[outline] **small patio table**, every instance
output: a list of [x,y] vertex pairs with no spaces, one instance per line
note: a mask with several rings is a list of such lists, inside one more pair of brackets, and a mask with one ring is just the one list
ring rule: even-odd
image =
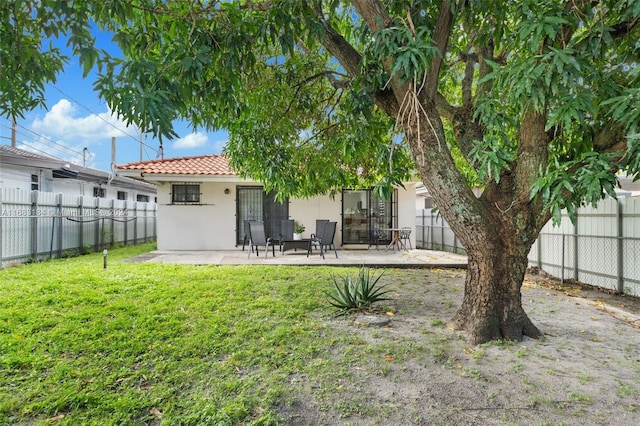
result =
[[400,234],[401,228],[384,228],[383,231],[389,231],[392,233],[392,237],[391,242],[387,245],[386,249],[393,248],[395,252],[395,249],[397,246],[398,250],[398,251],[407,250],[406,247],[400,238]]
[[290,240],[289,239],[283,240],[282,245],[282,253],[284,254],[285,251],[293,249],[299,249],[297,248],[303,249],[308,253],[311,249],[311,239]]

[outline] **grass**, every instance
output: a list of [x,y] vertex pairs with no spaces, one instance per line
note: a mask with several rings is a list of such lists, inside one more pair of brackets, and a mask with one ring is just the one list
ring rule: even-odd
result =
[[[524,345],[504,340],[470,348],[462,334],[448,330],[443,319],[455,314],[447,305],[454,287],[464,282],[463,272],[385,269],[383,284],[391,283],[393,302],[382,311],[395,313],[389,327],[360,326],[352,317],[335,318],[326,293],[333,285],[332,277],[353,274],[358,268],[283,266],[204,266],[128,263],[122,260],[153,249],[152,244],[109,251],[109,269],[103,269],[102,253],[0,269],[0,424],[43,425],[277,425],[302,419],[319,424],[357,424],[478,423],[508,395],[511,408],[535,406],[537,411],[505,410],[504,424],[528,424],[533,415],[538,423],[554,419],[568,405],[576,407],[573,416],[591,415],[602,407],[619,411],[618,419],[640,409],[634,398],[640,389],[632,373],[640,371],[640,364],[632,352],[611,353],[625,367],[610,389],[599,379],[605,375],[578,373],[591,370],[583,366],[571,377],[575,383],[569,385],[558,373],[554,355],[537,365],[547,345]],[[608,406],[588,390],[593,386],[617,395],[617,406]],[[551,337],[554,347],[570,344]]]
[[0,423],[45,423],[56,420],[56,424],[143,424],[153,423],[174,424],[274,424],[278,422],[270,408],[284,397],[290,375],[304,372],[318,353],[325,352],[342,337],[325,336],[314,312],[326,309],[326,302],[320,289],[328,288],[336,268],[275,267],[248,266],[228,267],[122,263],[122,259],[150,250],[151,246],[138,246],[110,251],[108,269],[102,269],[102,254],[0,269]]

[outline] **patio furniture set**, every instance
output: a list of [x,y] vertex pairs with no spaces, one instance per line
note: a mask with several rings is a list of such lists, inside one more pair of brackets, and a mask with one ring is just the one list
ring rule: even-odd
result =
[[334,240],[337,222],[332,222],[328,220],[316,220],[316,232],[312,234],[309,239],[294,239],[295,221],[286,219],[282,221],[280,234],[276,237],[267,237],[265,233],[264,221],[244,221],[245,234],[243,245],[243,251],[247,242],[249,247],[248,258],[255,249],[256,256],[259,256],[258,247],[265,246],[265,258],[267,258],[269,247],[271,247],[273,256],[275,257],[275,245],[279,245],[279,251],[283,254],[289,250],[305,249],[308,257],[312,252],[314,247],[319,248],[321,257],[325,259],[325,250],[333,248],[336,258],[338,258],[338,256]]

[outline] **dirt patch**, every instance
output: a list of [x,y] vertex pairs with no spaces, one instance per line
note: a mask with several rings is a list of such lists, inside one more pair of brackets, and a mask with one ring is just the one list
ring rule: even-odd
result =
[[464,335],[447,329],[445,324],[453,315],[461,302],[464,282],[464,271],[450,270],[406,271],[385,277],[394,290],[393,299],[383,310],[381,322],[368,322],[367,317],[334,318],[323,315],[323,334],[336,337],[332,353],[319,353],[304,373],[292,377],[294,392],[278,410],[290,425],[555,425],[562,424],[601,425],[637,425],[640,417],[640,302],[637,298],[617,296],[574,285],[563,285],[539,276],[528,275],[522,291],[523,304],[531,319],[545,334],[544,338],[536,340],[526,338],[522,343],[498,342],[469,347]]

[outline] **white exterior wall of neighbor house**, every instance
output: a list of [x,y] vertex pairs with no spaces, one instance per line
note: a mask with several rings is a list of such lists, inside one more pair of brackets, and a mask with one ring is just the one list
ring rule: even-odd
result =
[[39,191],[53,192],[52,185],[53,180],[51,170],[45,170],[32,167],[20,166],[16,166],[9,164],[2,164],[0,172],[0,186],[7,188],[12,188],[26,190],[31,190],[32,186],[31,175],[36,175],[38,177]]
[[[12,188],[26,190],[33,190],[32,184],[37,184],[37,190],[41,192],[49,192],[60,193],[68,195],[82,195],[92,197],[94,196],[93,187],[101,187],[106,189],[105,198],[114,199],[118,199],[118,192],[126,192],[128,201],[136,201],[138,195],[142,195],[147,196],[149,202],[155,202],[156,193],[152,191],[138,191],[131,189],[121,187],[117,185],[110,185],[84,181],[75,179],[64,179],[60,178],[54,179],[52,170],[36,167],[24,166],[20,166],[9,164],[2,164],[0,167],[0,186],[7,188]],[[37,182],[32,182],[32,175],[37,176]]]
[[105,198],[112,199],[118,199],[118,193],[122,192],[126,193],[126,200],[131,201],[137,201],[138,195],[148,197],[148,202],[155,202],[156,193],[149,191],[138,191],[131,189],[121,187],[115,184],[103,184],[79,181],[74,179],[55,179],[53,183],[48,186],[52,188],[50,192],[56,192],[74,195],[94,196],[94,188],[99,187],[105,189]]

